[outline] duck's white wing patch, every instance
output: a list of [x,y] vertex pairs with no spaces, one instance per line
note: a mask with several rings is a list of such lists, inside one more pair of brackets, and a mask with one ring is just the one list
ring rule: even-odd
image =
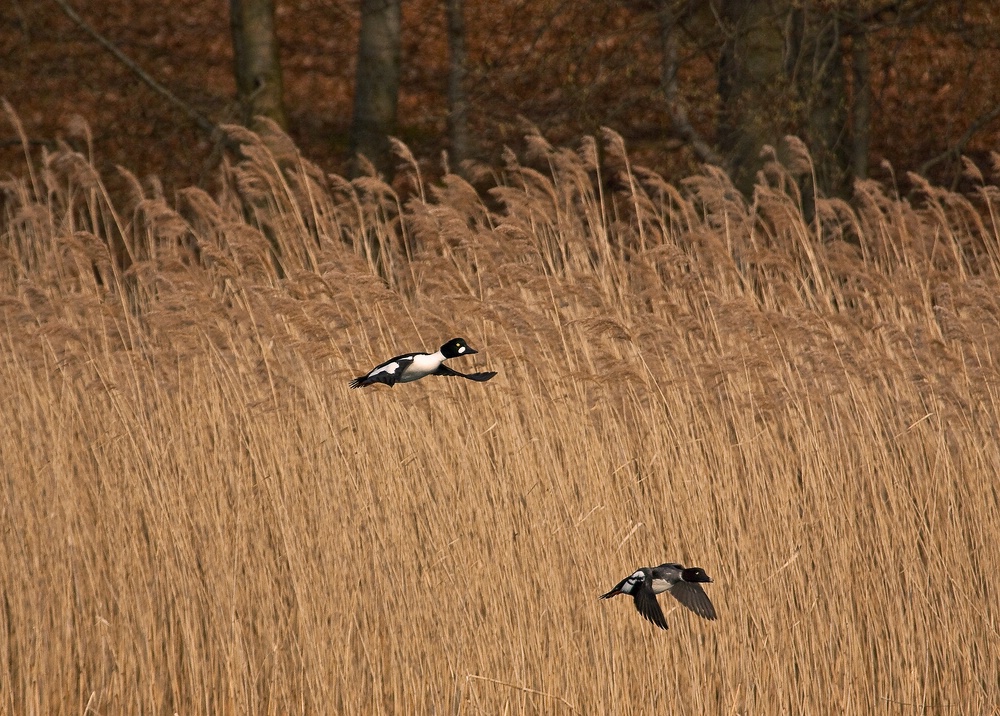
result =
[[400,363],[394,360],[381,365],[372,370],[369,374],[369,377],[374,377],[381,374],[398,375],[400,368]]
[[632,595],[636,593],[641,589],[645,579],[645,575],[641,570],[634,573],[624,580],[621,589],[623,593]]

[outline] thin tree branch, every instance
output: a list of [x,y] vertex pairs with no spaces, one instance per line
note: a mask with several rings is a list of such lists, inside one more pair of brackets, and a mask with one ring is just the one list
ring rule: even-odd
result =
[[959,158],[967,145],[978,131],[991,122],[1000,117],[1000,103],[991,110],[981,115],[974,121],[954,144],[943,152],[927,161],[919,168],[918,173],[925,176],[930,169],[943,162]]
[[659,13],[661,49],[661,84],[671,116],[673,128],[693,149],[702,162],[722,166],[723,162],[722,158],[697,131],[691,123],[686,110],[678,95],[677,79],[678,55],[674,16],[668,0],[661,0]]
[[26,143],[31,146],[43,146],[51,149],[56,147],[57,143],[52,140],[23,138],[4,138],[0,140],[0,147],[7,148],[5,147],[22,146]]
[[122,52],[116,45],[99,33],[91,26],[64,0],[53,0],[67,16],[127,67],[152,89],[166,99],[185,114],[201,129],[210,135],[216,132],[218,128],[215,123],[176,96],[172,92],[149,75],[136,63]]

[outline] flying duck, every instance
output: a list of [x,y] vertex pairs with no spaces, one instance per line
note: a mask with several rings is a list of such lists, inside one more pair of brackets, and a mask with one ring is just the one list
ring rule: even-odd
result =
[[392,386],[398,383],[415,381],[429,375],[456,376],[479,382],[486,382],[496,375],[494,371],[465,374],[454,370],[444,365],[444,360],[478,353],[462,338],[453,338],[441,346],[436,353],[413,352],[397,356],[380,364],[363,376],[354,379],[349,383],[352,390],[380,382]]
[[669,629],[657,599],[656,595],[667,591],[683,605],[705,619],[715,620],[717,616],[713,605],[701,586],[702,583],[711,583],[712,579],[699,567],[686,568],[676,563],[666,563],[656,567],[642,567],[616,585],[613,589],[602,595],[600,599],[608,599],[619,594],[626,594],[633,597],[636,609],[646,619],[661,629]]

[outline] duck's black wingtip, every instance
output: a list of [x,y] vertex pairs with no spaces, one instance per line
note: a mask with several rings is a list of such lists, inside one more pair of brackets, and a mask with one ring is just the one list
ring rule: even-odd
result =
[[485,382],[491,379],[497,375],[497,371],[488,371],[486,372],[482,372],[471,374],[466,375],[467,378],[478,382]]
[[362,377],[356,378],[349,382],[349,387],[352,389],[358,389],[363,387],[368,384],[364,382],[367,375]]

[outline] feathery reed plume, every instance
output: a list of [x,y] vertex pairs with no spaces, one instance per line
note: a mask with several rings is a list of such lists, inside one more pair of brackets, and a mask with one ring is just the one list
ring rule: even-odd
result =
[[[8,527],[0,537],[0,711],[9,712],[485,712],[641,713],[669,682],[672,712],[875,713],[887,703],[982,712],[999,701],[996,568],[1000,554],[998,511],[1000,304],[996,187],[981,179],[970,196],[922,183],[915,201],[900,200],[875,182],[859,182],[853,204],[816,196],[814,221],[806,220],[791,177],[810,161],[796,144],[793,168],[771,165],[748,204],[716,167],[676,184],[630,162],[621,137],[608,130],[571,152],[530,131],[524,155],[509,151],[488,195],[454,175],[427,186],[407,149],[410,191],[397,191],[377,178],[325,176],[271,127],[266,138],[228,126],[231,152],[214,193],[189,187],[170,200],[125,172],[124,196],[111,196],[89,157],[64,146],[29,161],[24,175],[0,183],[0,451],[5,466],[0,495]],[[674,613],[669,638],[595,602],[610,578],[651,559],[706,565],[720,619],[709,624]],[[489,384],[428,380],[358,395],[346,383],[375,357],[433,348],[459,334],[481,353],[463,358],[463,370],[498,370]]]

